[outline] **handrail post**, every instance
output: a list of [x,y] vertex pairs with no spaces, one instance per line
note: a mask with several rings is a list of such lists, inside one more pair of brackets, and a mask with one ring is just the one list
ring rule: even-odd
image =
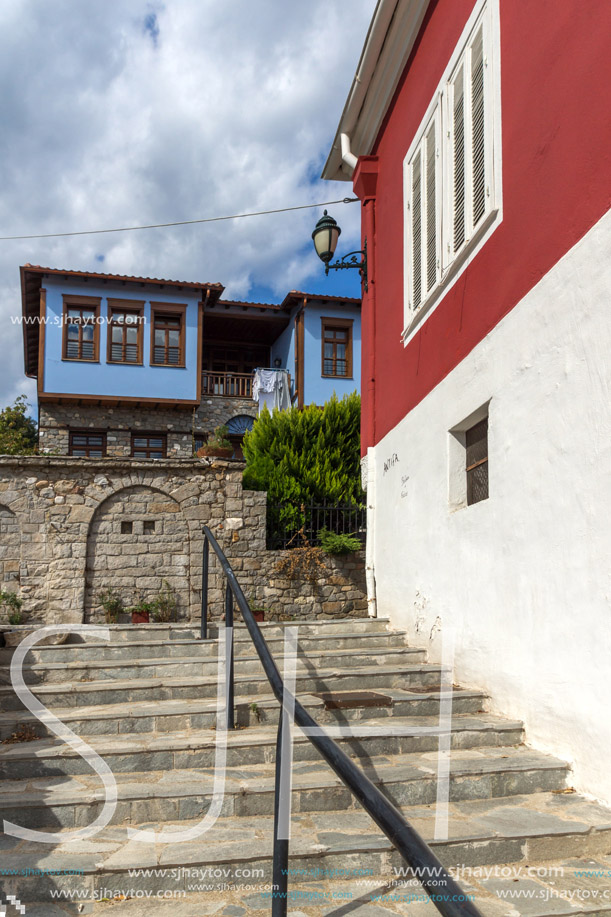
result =
[[275,770],[274,822],[273,868],[272,883],[272,917],[286,917],[287,911],[288,864],[289,839],[279,837],[281,827],[280,823],[283,752],[283,728],[285,716],[285,708],[282,704],[279,714],[276,749]]
[[202,564],[202,579],[201,602],[201,611],[200,638],[205,641],[208,637],[208,584],[209,562],[209,542],[207,537],[204,532]]
[[227,661],[229,676],[227,704],[227,729],[234,729],[234,638],[233,629],[234,625],[233,618],[233,594],[229,583],[227,581],[225,597],[225,624],[226,628],[231,628],[231,637],[229,651],[229,657]]

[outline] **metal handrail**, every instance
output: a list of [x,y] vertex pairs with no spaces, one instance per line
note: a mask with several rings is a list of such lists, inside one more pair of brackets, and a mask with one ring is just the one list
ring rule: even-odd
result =
[[[446,870],[429,846],[398,810],[353,761],[328,735],[304,733],[339,778],[344,783],[397,850],[410,868],[414,869],[421,884],[440,913],[446,917],[482,917],[481,912],[467,897],[457,882]],[[284,682],[228,560],[208,526],[203,526],[204,539],[202,597],[202,613],[201,634],[207,634],[208,559],[208,543],[212,546],[227,580],[225,600],[226,626],[232,626],[234,598],[241,613],[275,697],[284,708]],[[288,858],[288,841],[278,837],[279,772],[283,717],[280,712],[276,759],[276,779],[272,917],[285,917],[287,904]],[[321,728],[295,697],[294,702],[294,722],[306,730]],[[230,698],[228,702],[228,727],[233,729],[233,641],[229,661],[231,676]]]

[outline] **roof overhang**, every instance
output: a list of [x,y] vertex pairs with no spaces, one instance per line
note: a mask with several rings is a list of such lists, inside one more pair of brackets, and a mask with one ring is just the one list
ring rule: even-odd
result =
[[309,293],[295,290],[291,290],[287,295],[281,304],[281,308],[290,311],[294,306],[298,305],[303,307],[311,303],[327,302],[331,305],[335,306],[342,305],[361,308],[361,298],[346,297],[331,295]]
[[38,372],[40,326],[40,294],[45,277],[53,276],[68,280],[80,280],[98,285],[119,284],[129,288],[151,286],[160,289],[165,287],[177,290],[185,289],[199,292],[202,300],[213,303],[220,297],[224,289],[221,283],[205,283],[186,281],[176,281],[164,279],[58,269],[27,264],[20,267],[23,324],[24,364],[26,376],[37,378]]
[[371,154],[379,132],[413,48],[425,15],[430,0],[378,0],[359,62],[337,130],[333,145],[322,173],[322,179],[351,181],[353,170],[342,161],[341,134],[348,136],[351,153],[357,157]]
[[270,346],[288,325],[289,316],[279,305],[225,300],[217,300],[204,304],[204,334],[206,343],[234,341],[243,344],[256,344]]

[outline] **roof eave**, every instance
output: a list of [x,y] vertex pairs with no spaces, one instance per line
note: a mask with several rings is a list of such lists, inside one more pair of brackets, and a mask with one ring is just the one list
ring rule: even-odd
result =
[[350,181],[353,171],[342,160],[340,135],[345,134],[350,138],[350,150],[357,158],[371,153],[402,74],[408,61],[430,0],[378,0],[357,68],[340,120],[332,147],[322,173],[322,179]]

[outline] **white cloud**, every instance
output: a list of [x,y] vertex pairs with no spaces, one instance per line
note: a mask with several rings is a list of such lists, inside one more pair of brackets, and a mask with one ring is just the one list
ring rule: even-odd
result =
[[[172,0],[165,3],[142,0],[4,0],[0,8],[0,176],[0,235],[42,233],[172,221],[274,208],[351,196],[350,184],[317,182],[347,94],[374,6],[374,0],[311,0],[295,3],[265,0]],[[9,321],[20,309],[18,265],[28,262],[68,268],[223,282],[231,296],[247,298],[264,286],[279,296],[319,279],[321,265],[307,249],[317,211],[165,230],[47,240],[0,242],[0,317],[5,357],[0,368],[0,406],[33,386],[23,381],[21,331]],[[359,223],[358,205],[333,210],[345,229],[341,240],[355,248]]]

